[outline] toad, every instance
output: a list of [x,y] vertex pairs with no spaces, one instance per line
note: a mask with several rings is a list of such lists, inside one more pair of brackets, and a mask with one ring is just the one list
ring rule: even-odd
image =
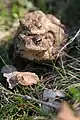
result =
[[59,20],[54,16],[49,14],[47,15],[45,14],[41,11],[33,11],[35,12],[30,12],[25,14],[24,18],[20,21],[20,26],[18,27],[16,35],[14,36],[13,43],[14,48],[13,55],[13,59],[17,58],[16,57],[16,56],[20,56],[21,58],[25,58],[25,59],[34,61],[38,62],[55,60],[57,56],[57,55],[61,48],[65,45],[67,38],[67,36],[64,29],[64,25],[61,24],[60,20]]

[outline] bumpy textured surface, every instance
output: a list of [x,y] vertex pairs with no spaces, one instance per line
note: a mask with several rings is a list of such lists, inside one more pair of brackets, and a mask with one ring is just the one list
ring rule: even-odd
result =
[[14,48],[13,55],[13,59],[17,58],[15,57],[17,56],[21,56],[19,57],[25,58],[29,60],[38,61],[38,62],[54,60],[56,57],[59,51],[64,45],[66,43],[67,37],[64,30],[64,25],[61,24],[60,20],[58,20],[55,16],[51,15],[45,15],[43,12],[39,11],[33,11],[35,12],[26,13],[24,19],[20,21],[20,26],[18,28],[16,35],[14,37],[13,44]]

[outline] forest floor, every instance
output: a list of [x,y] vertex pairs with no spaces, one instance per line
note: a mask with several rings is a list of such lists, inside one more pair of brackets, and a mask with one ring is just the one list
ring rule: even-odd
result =
[[[77,39],[79,39],[79,36],[80,30],[76,32],[75,33],[75,34],[70,36],[66,46],[70,47],[74,47],[70,50],[72,50],[71,54],[64,54],[66,55],[66,59],[64,63],[64,60],[61,58],[60,57],[59,64],[58,66],[57,64],[52,62],[53,63],[46,65],[49,66],[52,70],[52,72],[46,73],[41,77],[39,82],[38,83],[38,84],[31,86],[32,85],[28,86],[25,87],[19,84],[13,89],[8,88],[8,84],[2,73],[0,71],[0,118],[2,120],[52,120],[56,119],[57,110],[58,111],[59,111],[59,107],[57,103],[55,108],[53,105],[48,104],[47,106],[44,104],[48,103],[46,99],[45,103],[42,99],[44,90],[47,89],[49,93],[46,94],[55,94],[54,90],[55,91],[60,92],[57,94],[63,98],[57,99],[61,101],[57,101],[59,104],[60,106],[62,101],[66,101],[69,105],[74,111],[75,113],[79,115],[80,113],[80,50],[79,45],[73,46],[70,45]],[[0,14],[0,70],[1,71],[3,66],[9,65],[13,65],[13,64],[9,58],[8,53],[9,49],[9,45],[13,36],[14,36],[16,30],[19,24],[19,18],[20,20],[23,16],[26,10],[25,7],[15,3],[14,2],[13,5],[12,13],[8,14],[7,9],[7,8],[0,3],[3,7],[2,11]],[[27,11],[31,9],[32,8],[36,9],[30,1],[28,4],[27,2]],[[43,79],[44,77],[45,81],[43,81]],[[52,90],[52,92],[51,92],[48,90]],[[75,52],[72,51],[75,49]],[[61,96],[64,94],[64,97]],[[73,31],[72,31],[73,33],[75,32]],[[27,97],[24,96],[27,95]],[[57,109],[58,106],[58,110]]]

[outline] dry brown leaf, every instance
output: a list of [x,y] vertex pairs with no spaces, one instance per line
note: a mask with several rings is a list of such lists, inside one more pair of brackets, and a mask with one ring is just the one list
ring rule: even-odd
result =
[[16,72],[17,80],[20,84],[25,86],[30,85],[37,84],[37,83],[39,80],[38,76],[34,73],[28,72]]
[[8,73],[4,73],[3,76],[7,78],[6,79],[9,85],[9,88],[12,89],[18,84],[20,84],[26,86],[30,85],[37,84],[37,83],[39,80],[38,76],[34,73],[30,72],[20,72],[14,71],[16,72]]
[[25,86],[30,85],[37,84],[37,83],[39,80],[38,76],[34,73],[30,72],[20,72],[16,71],[16,68],[14,66],[10,65],[6,65],[5,67],[4,65],[1,71],[2,74],[3,72],[3,76],[7,78],[6,79],[9,85],[9,88],[12,89],[18,84],[20,83],[20,84]]
[[57,120],[80,120],[80,117],[76,117],[73,112],[69,107],[65,101],[62,105],[57,117]]

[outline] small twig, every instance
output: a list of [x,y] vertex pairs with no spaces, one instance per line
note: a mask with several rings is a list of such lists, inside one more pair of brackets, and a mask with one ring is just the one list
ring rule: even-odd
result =
[[[52,103],[45,102],[37,99],[33,97],[31,97],[27,95],[15,94],[10,91],[6,89],[1,85],[0,86],[0,90],[3,90],[2,93],[3,94],[7,93],[5,94],[10,95],[14,95],[14,96],[23,98],[25,100],[30,100],[35,102],[40,103],[45,105],[56,109],[57,111],[60,107],[60,104],[56,104],[55,101],[52,105]],[[3,91],[4,91],[4,92],[3,93]]]
[[77,59],[72,56],[69,55],[65,53],[66,56],[70,58],[79,63],[80,63],[80,61],[77,57]]
[[67,72],[66,73],[77,80],[79,80],[79,78],[72,74],[73,73]]
[[68,41],[60,50],[57,56],[57,58],[58,58],[61,52],[70,44],[77,38],[80,32],[80,29],[79,29],[75,36]]
[[67,80],[67,78],[66,73],[64,65],[62,58],[62,55],[60,58],[61,62],[61,66],[63,70],[64,74]]
[[69,89],[73,87],[77,88],[75,87],[80,87],[80,83],[77,83],[73,84],[65,88],[64,89],[64,90]]
[[70,65],[66,65],[69,66],[71,68],[72,68],[77,71],[80,71],[80,69],[72,66]]

